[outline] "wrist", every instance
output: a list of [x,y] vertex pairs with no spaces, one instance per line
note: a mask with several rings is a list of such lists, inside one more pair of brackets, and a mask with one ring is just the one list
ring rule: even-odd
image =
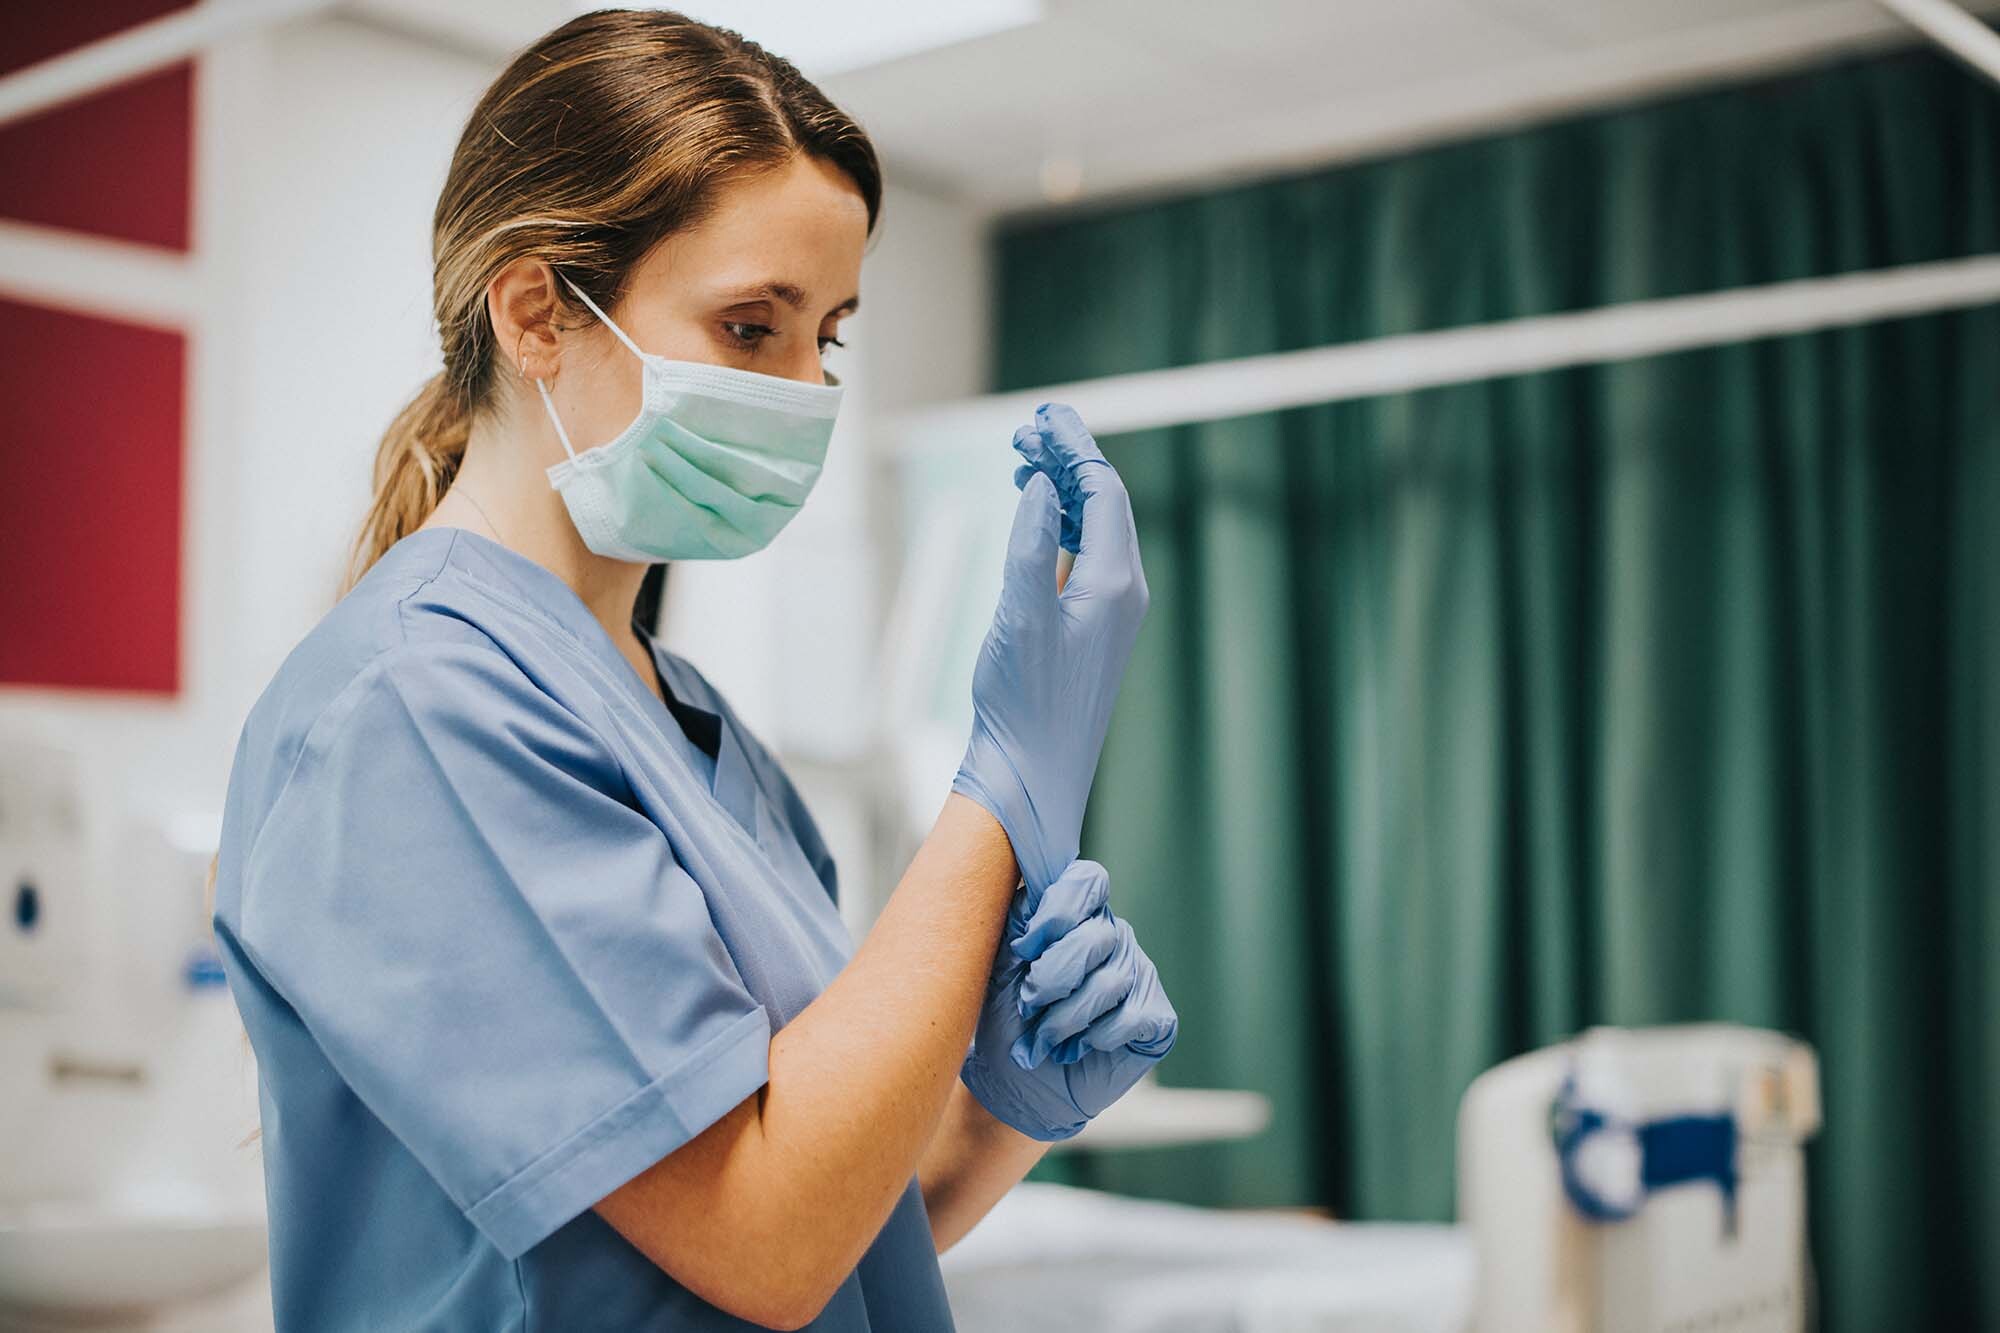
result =
[[1025,1133],[993,1114],[961,1080],[959,1091],[963,1101],[964,1111],[960,1123],[968,1141],[982,1152],[999,1152],[1029,1144],[1047,1146],[1048,1141]]
[[1033,803],[1005,751],[987,736],[977,723],[961,764],[950,789],[974,802],[990,814],[1004,832],[1020,872],[1036,902],[1053,878],[1054,870],[1043,847]]
[[1005,827],[982,799],[963,790],[955,782],[934,825],[932,836],[946,835],[957,845],[972,847],[974,854],[973,869],[979,882],[1002,885],[1010,896],[1021,879],[1020,868]]

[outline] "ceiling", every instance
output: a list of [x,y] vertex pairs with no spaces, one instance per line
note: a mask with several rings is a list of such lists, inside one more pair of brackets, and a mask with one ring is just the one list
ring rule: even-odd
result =
[[[955,199],[986,215],[1014,215],[1117,201],[1389,151],[1428,141],[1917,39],[1870,0],[1237,0],[1046,0],[1042,19],[820,78],[821,87],[869,129],[891,179]],[[567,0],[350,0],[348,12],[495,58],[584,8]],[[783,36],[748,32],[783,51]],[[2000,11],[2000,0],[1981,0],[1972,9]]]

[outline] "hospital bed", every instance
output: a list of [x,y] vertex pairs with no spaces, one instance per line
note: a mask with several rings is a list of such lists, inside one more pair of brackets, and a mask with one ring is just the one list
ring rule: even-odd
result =
[[1813,1325],[1813,1285],[1807,1249],[1804,1144],[1820,1126],[1817,1066],[1811,1047],[1785,1035],[1722,1023],[1633,1030],[1601,1028],[1499,1065],[1475,1080],[1460,1103],[1458,1157],[1460,1226],[1332,1222],[1307,1216],[1198,1208],[1034,1182],[1021,1184],[942,1260],[955,1314],[962,1333],[1575,1333],[1795,1333]]
[[[1459,1121],[1459,1214],[1481,1254],[1474,1326],[1483,1333],[1792,1333],[1814,1326],[1813,1285],[1807,1247],[1804,1145],[1820,1125],[1817,1062],[1810,1046],[1778,1033],[1723,1023],[1644,1029],[1591,1028],[1576,1039],[1510,1060],[1480,1076],[1462,1098]],[[1675,1154],[1681,1182],[1648,1184],[1640,1169]],[[1722,1128],[1726,1139],[1706,1138],[1725,1170],[1717,1176],[1699,1161],[1709,1128]],[[1682,1129],[1693,1130],[1695,1148],[1655,1151]]]
[[1461,1333],[1468,1328],[1474,1289],[1474,1252],[1468,1232],[1451,1225],[1335,1223],[1309,1216],[1221,1210],[1130,1198],[1054,1184],[1026,1182],[1018,1186],[941,1260],[959,1333],[1313,1333]]

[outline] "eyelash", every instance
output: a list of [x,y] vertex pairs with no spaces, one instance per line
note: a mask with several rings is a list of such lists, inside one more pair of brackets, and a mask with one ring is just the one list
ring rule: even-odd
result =
[[[778,331],[768,326],[739,322],[724,321],[721,326],[735,345],[741,349],[749,350],[754,348],[766,337],[773,335]],[[842,340],[828,336],[822,336],[818,340],[822,354],[828,346],[841,347],[847,346]],[[747,338],[730,331],[735,329],[755,330],[757,337]]]

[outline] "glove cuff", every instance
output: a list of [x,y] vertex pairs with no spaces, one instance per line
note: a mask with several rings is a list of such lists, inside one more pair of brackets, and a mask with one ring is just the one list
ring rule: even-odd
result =
[[1046,1122],[1053,1117],[1038,1112],[1017,1096],[1004,1077],[997,1077],[986,1069],[975,1046],[962,1063],[960,1077],[976,1100],[997,1119],[1031,1138],[1045,1142],[1061,1141],[1073,1137],[1088,1124],[1090,1118],[1077,1114],[1075,1121],[1052,1127]]
[[951,790],[980,804],[1000,823],[1008,838],[1024,881],[1029,887],[1031,911],[1053,880],[1054,871],[1041,844],[1040,830],[1030,799],[1002,748],[987,739],[977,723]]

